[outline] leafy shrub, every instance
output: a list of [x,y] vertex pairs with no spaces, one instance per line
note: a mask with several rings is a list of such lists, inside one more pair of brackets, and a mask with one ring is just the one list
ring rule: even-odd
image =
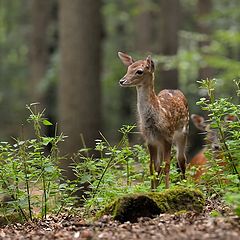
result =
[[[64,140],[64,136],[62,134],[51,137],[46,137],[41,134],[41,129],[43,126],[47,127],[53,124],[43,117],[44,112],[36,112],[36,104],[32,104],[26,108],[31,112],[28,120],[34,127],[35,138],[31,139],[24,139],[23,132],[21,138],[22,139],[16,139],[14,144],[3,142],[0,143],[0,192],[3,197],[2,203],[0,209],[2,214],[7,218],[13,214],[18,213],[19,220],[31,220],[35,217],[40,216],[46,219],[47,214],[54,211],[57,212],[61,211],[68,201],[73,202],[69,195],[72,189],[71,185],[61,183],[61,172],[58,163],[60,159],[59,155],[58,144]],[[50,151],[47,149],[50,145]]]
[[[199,99],[201,100],[197,103],[202,107],[202,109],[208,112],[209,119],[211,126],[211,128],[217,130],[220,146],[220,153],[217,154],[209,148],[207,155],[209,160],[206,173],[204,174],[202,187],[206,190],[206,193],[211,194],[225,195],[225,198],[228,203],[232,204],[239,214],[240,198],[239,190],[240,182],[240,147],[239,143],[240,137],[240,105],[233,103],[233,96],[229,98],[223,98],[215,99],[215,92],[216,80],[204,80],[200,81],[201,87],[207,91],[208,97]],[[236,96],[239,97],[239,91],[240,81],[234,81],[237,87]]]

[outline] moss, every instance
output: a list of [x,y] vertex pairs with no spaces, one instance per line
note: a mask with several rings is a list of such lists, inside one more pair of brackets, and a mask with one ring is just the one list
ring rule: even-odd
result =
[[161,213],[175,213],[183,211],[192,211],[201,212],[205,203],[203,194],[199,190],[179,187],[166,190],[163,192],[154,192],[133,194],[127,195],[119,198],[114,201],[107,206],[106,206],[104,210],[97,214],[98,218],[99,217],[105,214],[111,214],[115,220],[119,220],[121,222],[129,221],[132,222],[136,222],[139,217],[152,217]]
[[174,213],[182,210],[191,211],[201,212],[203,209],[204,203],[205,203],[203,194],[198,190],[180,187],[176,187],[176,188],[169,189],[164,191],[165,192],[157,193],[147,193],[146,195],[148,196],[156,202],[162,213],[163,212]]
[[189,212],[190,211],[184,210],[182,210],[175,213],[176,216],[180,216]]
[[18,213],[10,213],[12,214],[8,214],[4,216],[0,215],[0,227],[4,226],[10,223],[22,222],[22,220],[19,215]]

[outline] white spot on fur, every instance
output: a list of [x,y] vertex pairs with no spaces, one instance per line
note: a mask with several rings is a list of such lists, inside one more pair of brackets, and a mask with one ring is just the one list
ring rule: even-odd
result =
[[166,109],[162,107],[161,109],[167,114],[167,110]]
[[168,93],[170,97],[173,97],[172,93]]

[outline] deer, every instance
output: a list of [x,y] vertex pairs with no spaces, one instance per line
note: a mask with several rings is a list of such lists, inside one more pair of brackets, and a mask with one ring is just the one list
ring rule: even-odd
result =
[[[215,130],[214,132],[210,131],[210,125],[205,123],[207,122],[205,120],[202,116],[195,114],[191,114],[191,119],[194,125],[197,129],[201,130],[201,133],[206,133],[205,142],[207,144],[212,145],[211,147],[213,150],[216,146],[217,148],[216,142],[217,144]],[[206,165],[208,161],[208,160],[205,155],[207,148],[205,145],[204,147],[202,147],[200,151],[197,152],[191,159],[189,163],[189,168],[192,168],[193,166],[196,168],[196,172],[194,174],[193,179],[197,182],[200,180],[201,176],[205,173],[206,169]],[[211,133],[212,137],[210,135]]]
[[134,61],[132,57],[125,53],[118,52],[118,55],[123,64],[127,67],[127,72],[119,81],[120,87],[135,87],[137,91],[137,101],[138,123],[140,131],[146,142],[150,156],[149,170],[152,177],[151,182],[151,189],[154,190],[159,186],[159,176],[163,174],[163,164],[165,161],[164,173],[165,171],[165,187],[169,189],[170,183],[170,172],[171,152],[172,144],[176,145],[176,152],[178,164],[182,175],[182,178],[185,179],[186,162],[186,154],[187,140],[189,125],[189,114],[187,101],[183,93],[179,90],[172,90],[165,89],[156,94],[154,87],[154,73],[155,67],[150,54],[146,59]]
[[[196,114],[192,114],[191,119],[194,125],[197,129],[201,130],[201,132],[206,134],[205,141],[206,146],[205,146],[196,154],[192,158],[189,163],[189,167],[196,167],[197,169],[193,177],[194,181],[199,181],[201,177],[206,171],[206,166],[208,162],[208,160],[205,155],[206,151],[208,150],[207,146],[210,146],[210,148],[214,154],[214,158],[222,160],[217,163],[221,166],[225,166],[227,164],[224,160],[224,157],[223,152],[221,148],[221,144],[219,140],[219,135],[217,129],[212,129],[210,125],[212,125],[206,121],[204,117],[201,116]],[[225,122],[231,122],[236,120],[236,117],[232,115],[226,115],[224,119]]]

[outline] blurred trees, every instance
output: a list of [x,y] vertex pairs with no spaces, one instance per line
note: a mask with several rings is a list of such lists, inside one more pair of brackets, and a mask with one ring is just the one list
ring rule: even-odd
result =
[[[220,94],[229,96],[233,90],[232,79],[239,79],[240,60],[240,2],[236,0],[168,0],[108,0],[98,1],[70,0],[51,1],[33,0],[0,0],[0,108],[1,112],[0,125],[0,137],[5,140],[11,136],[16,136],[26,113],[24,104],[39,100],[50,111],[51,119],[59,119],[61,130],[69,137],[62,152],[71,154],[79,149],[82,144],[80,134],[83,134],[87,146],[91,146],[103,124],[103,132],[109,140],[115,141],[117,137],[117,129],[123,124],[136,123],[135,112],[136,107],[135,89],[126,90],[119,87],[118,82],[126,70],[117,57],[117,51],[127,52],[137,59],[152,54],[158,69],[156,76],[156,85],[161,88],[174,88],[178,87],[187,95],[190,105],[191,112],[198,112],[199,108],[195,104],[196,100],[205,93],[199,89],[196,81],[202,78],[214,76],[217,80]],[[103,26],[105,38],[103,42]],[[60,37],[60,46],[57,44]]]
[[25,111],[25,105],[28,101],[26,94],[28,83],[28,45],[26,40],[28,36],[27,35],[29,28],[29,4],[24,0],[14,1],[16,0],[1,0],[0,3],[0,109],[1,113],[0,122],[0,136],[1,140],[9,140],[11,136],[17,136],[20,131],[20,126],[23,120]]
[[[93,146],[95,139],[99,137],[99,132],[101,129],[101,97],[100,74],[101,62],[102,20],[100,12],[101,5],[101,1],[89,0],[61,0],[59,8],[60,47],[60,78],[58,96],[58,104],[60,129],[68,137],[62,147],[62,153],[71,155],[79,150],[79,148],[85,144],[89,147]],[[64,164],[69,165],[68,160]],[[71,178],[71,172],[67,176]]]

